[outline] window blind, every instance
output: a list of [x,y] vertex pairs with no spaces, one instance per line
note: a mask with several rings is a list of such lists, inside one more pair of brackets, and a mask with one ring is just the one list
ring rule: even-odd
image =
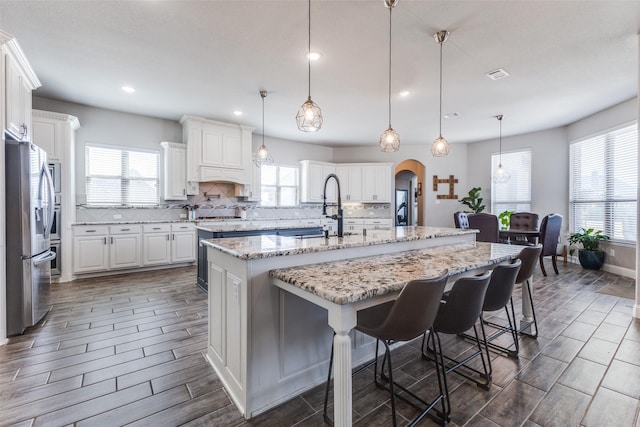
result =
[[88,144],[85,149],[86,196],[88,205],[99,206],[134,206],[157,205],[159,201],[159,156],[157,152],[126,150],[113,147],[97,146]]
[[497,183],[493,182],[493,175],[500,162],[500,155],[497,153],[492,155],[491,160],[491,172],[492,176],[491,193],[491,212],[496,215],[508,210],[518,212],[531,212],[531,149],[525,150],[502,153],[502,163],[504,167],[510,174],[510,179],[505,183]]
[[570,153],[570,199],[571,231],[575,232],[582,228],[602,229],[612,240],[632,242],[636,242],[637,216],[637,149],[638,145],[637,126],[635,124],[580,141],[571,144]]

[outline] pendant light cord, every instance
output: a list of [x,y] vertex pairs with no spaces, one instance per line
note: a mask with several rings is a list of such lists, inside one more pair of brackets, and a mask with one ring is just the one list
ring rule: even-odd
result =
[[261,92],[262,100],[262,145],[264,148],[265,134],[265,130],[264,132],[265,126],[265,102],[266,92]]
[[502,143],[502,120],[503,116],[501,115],[497,116],[497,117],[499,121],[499,166],[502,166],[501,161]]
[[442,72],[443,64],[442,66],[443,60],[442,58],[443,54],[443,45],[444,41],[439,41],[440,47],[440,80],[439,93],[440,91],[439,100],[439,135],[441,138],[442,134],[442,130],[441,132],[442,126],[442,86],[443,88],[442,81]]
[[311,28],[311,0],[308,0],[308,96],[310,99],[310,88],[311,68],[311,50],[310,46]]
[[393,7],[391,5],[389,8],[389,68],[388,73],[389,71],[388,94],[388,106],[389,128],[391,128],[391,83],[392,79],[391,75],[392,71],[392,17],[392,11]]

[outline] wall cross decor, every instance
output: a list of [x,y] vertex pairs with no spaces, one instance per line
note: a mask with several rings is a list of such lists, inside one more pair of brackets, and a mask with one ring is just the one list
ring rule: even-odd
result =
[[453,175],[449,175],[449,178],[445,179],[438,179],[438,175],[433,175],[433,191],[438,192],[438,184],[449,184],[449,194],[440,194],[436,195],[437,199],[458,199],[458,195],[454,194],[454,185],[459,182]]

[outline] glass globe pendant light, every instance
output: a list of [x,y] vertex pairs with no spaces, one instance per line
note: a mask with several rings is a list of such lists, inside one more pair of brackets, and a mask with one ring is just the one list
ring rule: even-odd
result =
[[310,45],[311,29],[311,0],[309,0],[308,3],[308,81],[308,98],[299,109],[296,116],[297,125],[299,130],[306,132],[315,132],[319,130],[323,123],[322,113],[320,107],[312,100],[310,92],[311,66],[311,49]]
[[435,40],[439,43],[440,47],[440,85],[439,108],[439,137],[432,143],[431,152],[434,157],[443,157],[448,155],[450,150],[450,145],[446,138],[443,137],[442,132],[442,64],[443,60],[442,58],[443,44],[448,38],[449,32],[445,30],[437,32],[434,36]]
[[494,172],[492,177],[493,183],[505,183],[510,180],[510,175],[509,171],[504,168],[501,161],[502,135],[502,123],[503,115],[496,116],[500,124],[499,149],[499,162],[498,166]]
[[264,142],[265,136],[265,118],[264,120],[265,115],[264,113],[265,111],[264,104],[267,93],[264,89],[259,92],[262,99],[262,145],[258,148],[257,152],[252,154],[252,159],[255,166],[259,167],[263,164],[273,164],[274,160],[268,150]]
[[389,70],[388,93],[388,107],[389,123],[388,128],[384,131],[380,137],[379,144],[380,150],[384,152],[395,152],[399,150],[400,142],[399,134],[392,128],[391,121],[391,65],[392,43],[391,45],[392,23],[392,10],[397,4],[398,0],[383,0],[384,5],[389,9]]

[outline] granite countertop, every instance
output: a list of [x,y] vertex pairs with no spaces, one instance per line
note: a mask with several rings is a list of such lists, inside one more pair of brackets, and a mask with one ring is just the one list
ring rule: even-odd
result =
[[222,232],[264,230],[288,229],[299,228],[318,228],[323,227],[319,224],[317,225],[303,224],[288,224],[286,223],[280,224],[276,221],[264,221],[264,224],[256,224],[255,221],[238,224],[231,224],[231,225],[222,223],[218,224],[201,224],[196,227],[198,229],[214,232]]
[[202,243],[243,260],[247,260],[308,253],[397,242],[418,240],[477,233],[477,230],[466,229],[413,226],[407,227],[397,227],[387,230],[368,230],[367,235],[358,234],[346,235],[342,238],[331,236],[327,239],[322,237],[314,238],[305,238],[271,235],[203,240]]
[[399,291],[411,280],[437,277],[444,269],[448,269],[450,274],[456,274],[489,266],[512,259],[522,250],[522,246],[477,242],[472,245],[459,245],[443,246],[384,255],[279,269],[270,271],[270,276],[316,295],[326,300],[339,304],[348,304],[377,296]]
[[179,219],[175,220],[138,220],[106,221],[84,222],[77,222],[72,224],[72,226],[80,226],[103,225],[112,225],[135,224],[146,224],[169,223],[183,223],[194,222],[183,219]]

